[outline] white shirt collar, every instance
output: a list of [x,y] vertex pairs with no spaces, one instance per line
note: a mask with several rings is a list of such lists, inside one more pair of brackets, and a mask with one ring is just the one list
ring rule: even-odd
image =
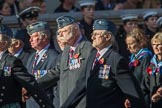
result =
[[106,47],[99,51],[97,52],[100,54],[99,59],[109,50],[112,45],[110,45]]

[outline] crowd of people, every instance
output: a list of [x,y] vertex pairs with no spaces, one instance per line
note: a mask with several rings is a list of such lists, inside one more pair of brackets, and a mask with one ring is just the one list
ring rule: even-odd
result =
[[[15,14],[19,16],[20,29],[13,29],[4,24],[0,23],[0,108],[160,108],[162,105],[162,31],[162,17],[155,11],[146,11],[143,15],[143,23],[138,24],[138,16],[133,14],[125,14],[121,16],[122,25],[115,25],[115,23],[104,18],[98,19],[93,18],[96,10],[116,9],[127,9],[129,6],[137,8],[141,6],[148,8],[160,8],[160,1],[149,0],[145,5],[136,5],[145,2],[140,0],[112,0],[80,0],[79,2],[80,8],[75,7],[75,0],[60,0],[61,4],[54,12],[70,12],[80,11],[83,17],[79,22],[74,17],[61,15],[56,19],[57,27],[57,31],[54,33],[47,21],[37,21],[40,14],[45,12],[46,9],[41,9],[45,6],[46,0],[2,0],[0,5],[12,4],[7,7],[13,7],[14,11],[12,13],[10,8],[10,15],[14,15]],[[1,15],[5,15],[9,15],[6,11],[4,14],[0,11]],[[30,2],[30,5],[26,7],[26,2]],[[0,21],[3,21],[3,16],[0,16]],[[15,10],[16,5],[20,7]]]

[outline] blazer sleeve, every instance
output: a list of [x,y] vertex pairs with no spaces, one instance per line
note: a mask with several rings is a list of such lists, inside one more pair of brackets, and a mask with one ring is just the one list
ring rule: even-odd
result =
[[44,90],[46,90],[50,88],[51,87],[55,86],[56,85],[58,80],[59,80],[60,74],[60,65],[61,55],[59,55],[56,59],[55,63],[56,63],[53,69],[49,70],[48,71],[46,75],[39,79],[37,81],[40,87],[44,88]]
[[35,79],[34,76],[32,76],[29,72],[28,74],[27,70],[22,64],[21,60],[17,59],[13,60],[15,62],[11,63],[13,64],[11,69],[12,75],[16,82],[17,81],[22,87],[26,88],[30,95],[31,94],[32,96],[35,100],[40,106],[41,108],[45,107],[48,108],[52,108],[54,107],[52,103],[46,95],[44,91],[38,86],[38,84]]
[[117,84],[122,91],[130,101],[131,103],[132,108],[145,108],[146,103],[145,105],[145,103],[143,94],[139,84],[131,72],[128,67],[128,64],[122,57],[118,59],[120,61],[117,61],[116,66],[117,66],[116,68],[115,79]]

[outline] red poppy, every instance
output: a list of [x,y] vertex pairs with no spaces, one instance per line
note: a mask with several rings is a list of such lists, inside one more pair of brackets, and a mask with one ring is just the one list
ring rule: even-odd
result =
[[150,67],[147,68],[147,72],[150,76],[152,73],[152,68]]
[[78,53],[77,52],[74,56],[74,60],[75,59],[79,58],[80,54]]
[[139,63],[139,60],[134,60],[133,65],[134,67],[135,65],[135,67],[139,65],[140,61]]
[[104,58],[102,58],[99,60],[99,64],[104,64]]

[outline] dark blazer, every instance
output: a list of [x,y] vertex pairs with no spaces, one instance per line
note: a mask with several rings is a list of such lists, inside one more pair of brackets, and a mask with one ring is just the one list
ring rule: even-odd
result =
[[[50,46],[47,51],[46,51],[44,55],[47,57],[41,59],[38,64],[34,67],[34,70],[48,70],[55,66],[55,62],[54,64],[56,58],[58,54],[54,49],[54,48]],[[33,68],[33,64],[36,53],[37,52],[33,52],[29,57],[27,63],[26,67],[27,67],[29,73],[32,73]]]
[[[89,56],[88,62],[86,70],[86,81],[85,82],[80,84],[78,80],[78,83],[76,89],[72,93],[62,107],[63,108],[74,108],[78,100],[84,96],[82,95],[86,95],[87,99],[87,108],[124,108],[124,104],[126,97],[130,100],[132,108],[145,108],[145,103],[141,89],[137,81],[133,75],[130,71],[128,67],[128,62],[121,56],[112,49],[110,48],[103,56],[102,58],[104,58],[104,63],[102,64],[97,63],[93,69],[92,68],[93,63],[97,51],[95,49],[91,54],[91,56]],[[85,80],[85,76],[82,76],[82,78],[80,82],[84,80]],[[80,95],[80,98],[76,98],[79,97]]]
[[0,61],[0,95],[1,93],[0,100],[0,107],[7,104],[17,102],[21,102],[22,100],[22,87],[26,88],[27,90],[33,97],[37,102],[40,106],[42,108],[44,107],[49,108],[53,108],[52,102],[51,104],[50,101],[43,91],[39,87],[33,76],[27,72],[27,70],[22,64],[21,60],[8,54],[9,53],[4,53]]
[[142,92],[140,88],[140,86],[137,81],[133,75],[130,71],[128,67],[128,63],[125,59],[112,49],[110,48],[103,56],[105,63],[101,64],[98,63],[94,68],[95,69],[91,70],[92,64],[94,60],[94,54],[91,55],[89,61],[91,61],[87,69],[87,73],[90,72],[89,78],[87,74],[87,107],[90,108],[121,108],[125,107],[123,105],[126,97],[127,98],[130,100],[131,104],[131,108],[145,108],[145,103]]
[[[69,68],[69,55],[68,55],[70,48],[70,46],[66,46],[66,47],[63,52],[61,57],[59,69],[56,68],[52,70],[44,77],[37,81],[44,87],[47,87],[57,82],[59,77],[60,81],[59,79],[59,93],[60,107],[64,103],[72,91],[76,86],[77,81],[79,80],[82,75],[85,76],[85,69],[89,55],[91,52],[92,48],[91,43],[83,38],[82,39],[76,48],[74,54],[79,54],[80,64],[81,62],[80,68],[75,69],[71,70]],[[85,106],[85,99],[83,99],[77,104],[78,108],[84,108]],[[57,70],[59,71],[56,71]]]
[[142,61],[141,59],[138,66],[137,66],[132,70],[134,75],[140,84],[141,84],[143,80],[147,73],[146,74],[146,69],[148,66],[152,57],[151,55],[146,55],[143,59],[142,57]]
[[[34,68],[34,69],[33,68],[33,64],[36,52],[33,52],[29,58],[27,64],[27,66],[26,66],[28,70],[28,72],[33,74],[32,72],[33,70],[37,73],[35,73],[34,73],[37,78],[40,78],[46,74],[45,71],[47,71],[51,69],[51,68],[55,66],[55,59],[56,59],[58,54],[51,45],[47,50],[44,55],[45,55],[44,59],[42,56],[42,58],[39,62]],[[53,94],[53,88],[49,88],[46,92],[48,93],[46,94],[50,97],[51,101],[54,97]],[[39,74],[38,71],[39,72],[41,71],[45,72],[43,74]]]

